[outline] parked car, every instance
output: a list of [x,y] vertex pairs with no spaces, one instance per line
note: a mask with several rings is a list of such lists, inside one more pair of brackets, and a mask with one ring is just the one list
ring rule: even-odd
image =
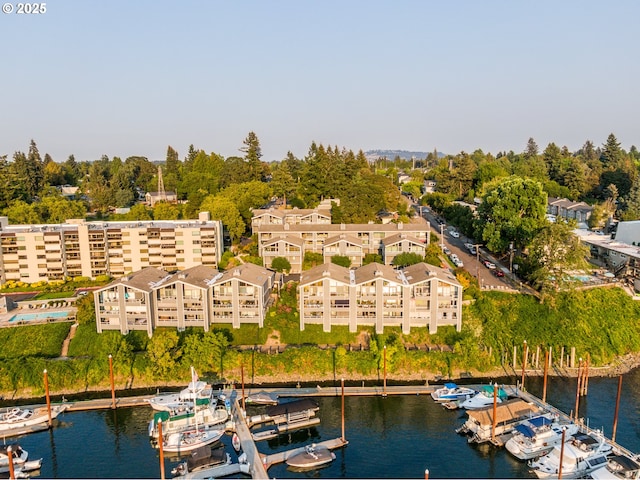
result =
[[487,268],[492,270],[495,269],[496,269],[496,265],[493,263],[487,260],[484,260],[483,263]]
[[449,255],[451,253],[450,249],[447,248],[449,247],[443,246],[442,249],[443,253],[447,255]]
[[466,249],[471,250],[473,247],[474,249],[473,244],[469,243],[465,243],[464,246]]
[[459,232],[455,231],[451,231],[450,234],[451,236],[455,238],[459,238],[460,236]]
[[495,270],[492,270],[493,275],[497,277],[504,277],[504,272],[502,270],[498,269],[493,269]]

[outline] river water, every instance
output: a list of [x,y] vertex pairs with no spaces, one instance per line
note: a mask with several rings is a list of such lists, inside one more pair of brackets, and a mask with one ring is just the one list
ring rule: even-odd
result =
[[[431,478],[533,478],[526,465],[511,457],[505,450],[488,445],[469,445],[465,437],[456,434],[454,430],[464,422],[466,416],[463,411],[450,411],[423,396],[349,397],[345,398],[345,428],[348,447],[335,451],[337,460],[324,468],[303,472],[292,472],[283,464],[272,466],[268,471],[270,478],[424,478],[425,469],[429,469]],[[63,413],[52,430],[32,434],[16,439],[34,458],[43,457],[43,465],[38,478],[160,478],[159,452],[150,445],[146,426],[153,413],[148,406],[113,410]],[[258,443],[259,452],[270,453],[341,436],[341,398],[319,398],[321,423],[315,427]],[[640,370],[635,370],[624,376],[616,438],[618,443],[636,453],[640,453]],[[588,397],[582,397],[579,412],[593,428],[600,428],[611,438],[618,378],[590,378]],[[575,408],[576,379],[549,378],[547,401],[568,414]],[[542,379],[528,377],[525,382],[528,391],[541,398]],[[178,459],[168,457],[165,462],[167,479]],[[234,457],[229,435],[222,439]],[[497,380],[506,383],[515,383],[515,378]]]

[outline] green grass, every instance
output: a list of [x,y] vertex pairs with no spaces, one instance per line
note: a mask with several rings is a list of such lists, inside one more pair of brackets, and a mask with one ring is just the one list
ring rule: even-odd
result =
[[0,349],[0,358],[5,359],[11,359],[32,356],[50,358],[58,357],[60,355],[63,341],[67,337],[72,323],[64,322],[42,325],[38,325],[4,328],[0,329],[0,345],[2,345],[2,349]]
[[71,291],[59,292],[46,292],[36,295],[35,300],[57,299],[64,298],[69,298],[74,296],[75,291]]

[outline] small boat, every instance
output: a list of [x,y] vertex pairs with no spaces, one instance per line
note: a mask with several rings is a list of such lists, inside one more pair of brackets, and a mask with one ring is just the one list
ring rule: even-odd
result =
[[303,451],[293,455],[285,460],[286,464],[291,467],[298,469],[307,469],[314,468],[325,465],[331,462],[336,458],[334,453],[330,451],[327,447],[312,444],[305,446]]
[[231,464],[231,457],[225,450],[223,446],[219,447],[203,446],[192,451],[187,460],[180,463],[174,468],[172,470],[172,476],[183,476],[190,472],[195,472],[213,467],[214,466],[226,464]]
[[269,393],[265,391],[261,391],[256,393],[249,395],[245,398],[245,403],[249,404],[258,405],[278,405],[277,395]]
[[621,479],[636,480],[640,479],[640,465],[637,460],[635,460],[625,455],[615,455],[608,457],[607,462],[604,466],[591,471],[590,478],[598,480],[616,480]]
[[[493,404],[494,400],[494,387],[491,385],[484,385],[481,391],[461,403],[459,407],[469,410],[482,408]],[[497,403],[500,403],[508,398],[506,393],[502,388],[498,388],[497,395]]]
[[241,447],[241,442],[238,435],[234,432],[232,436],[232,445],[237,454],[239,451],[240,453]]
[[562,478],[581,478],[604,466],[607,462],[607,457],[612,451],[612,446],[599,430],[592,433],[578,433],[564,443],[564,448],[560,445],[556,445],[549,454],[540,457],[536,460],[529,461],[529,465],[538,478],[557,478],[559,473],[560,457],[562,452]]
[[450,382],[452,383],[445,383],[443,387],[437,389],[430,394],[435,402],[448,402],[461,400],[465,400],[478,393],[478,392],[469,387],[459,386],[457,384]]
[[[25,427],[29,427],[48,423],[49,418],[49,414],[46,407],[39,407],[34,409],[28,408],[13,407],[0,411],[0,436],[5,435],[10,435],[13,430],[18,430]],[[56,418],[60,413],[66,409],[66,405],[55,405],[51,407],[51,419]]]
[[0,473],[5,473],[9,472],[9,456],[8,447],[11,446],[12,450],[11,454],[13,462],[14,470],[15,471],[19,470],[25,472],[41,469],[42,459],[28,461],[28,452],[20,447],[18,444],[5,444],[0,446]]
[[552,419],[546,416],[538,416],[526,420],[515,427],[515,434],[504,444],[507,451],[520,460],[529,460],[549,453],[554,446],[560,444],[562,440],[562,430],[565,429],[565,438],[567,439],[578,432],[578,425],[573,423],[561,424],[557,421],[557,417]]
[[196,429],[188,431],[171,433],[165,437],[163,444],[163,449],[165,452],[182,454],[182,453],[192,451],[201,447],[209,445],[219,440],[224,433],[224,430],[212,429]]

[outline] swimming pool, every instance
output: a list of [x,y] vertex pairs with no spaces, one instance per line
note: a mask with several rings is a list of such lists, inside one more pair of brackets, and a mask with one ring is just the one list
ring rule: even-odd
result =
[[64,318],[69,316],[69,311],[53,311],[51,312],[45,312],[22,314],[17,314],[12,317],[9,322],[29,321],[40,320],[44,320],[48,318]]

